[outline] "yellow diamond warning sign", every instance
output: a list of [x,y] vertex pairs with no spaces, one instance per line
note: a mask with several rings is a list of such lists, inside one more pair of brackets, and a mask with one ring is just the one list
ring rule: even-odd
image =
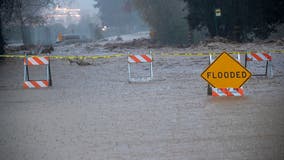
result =
[[225,52],[223,52],[201,75],[201,77],[209,83],[212,87],[217,88],[239,88],[251,77],[251,73],[244,67],[235,59]]

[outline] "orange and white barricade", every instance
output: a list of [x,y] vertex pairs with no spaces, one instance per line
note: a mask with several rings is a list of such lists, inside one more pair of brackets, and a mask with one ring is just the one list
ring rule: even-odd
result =
[[[51,74],[50,68],[50,64],[49,57],[47,56],[35,56],[29,57],[26,55],[24,59],[24,80],[23,87],[24,89],[33,88],[45,88],[52,85]],[[46,70],[46,79],[44,80],[30,80],[29,75],[29,66],[45,66]]]
[[[142,54],[136,55],[132,54],[128,54],[128,78],[129,82],[144,82],[148,81],[153,80],[153,57],[151,52],[150,50],[149,54]],[[148,76],[144,77],[132,77],[132,65],[136,65],[140,63],[149,63],[149,68],[150,71]]]
[[241,86],[241,88],[216,88],[212,87],[212,96],[244,96],[244,90]]
[[270,78],[274,77],[273,76],[272,62],[272,58],[271,54],[263,52],[264,53],[253,53],[253,52],[249,54],[246,54],[245,59],[245,66],[247,69],[248,63],[249,62],[253,61],[260,62],[264,62],[262,61],[266,62],[265,69],[265,73],[263,74],[254,74],[251,76],[266,76]]
[[[211,86],[208,83],[208,95],[210,95],[214,97],[231,96],[244,96],[244,91],[243,87],[237,88],[215,88]],[[209,64],[213,63],[213,58],[212,54],[210,54],[209,59]],[[238,53],[237,58],[239,62],[241,61],[240,54],[239,55]]]

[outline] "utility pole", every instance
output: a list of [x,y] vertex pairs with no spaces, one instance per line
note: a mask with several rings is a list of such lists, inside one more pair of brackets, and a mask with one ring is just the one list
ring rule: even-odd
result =
[[212,2],[213,6],[214,21],[215,31],[216,36],[219,36],[219,20],[222,14],[221,11],[221,7],[220,9],[221,4],[220,4],[221,2],[217,0],[213,0]]

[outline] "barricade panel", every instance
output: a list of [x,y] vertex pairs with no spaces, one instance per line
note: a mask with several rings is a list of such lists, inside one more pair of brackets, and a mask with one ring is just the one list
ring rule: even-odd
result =
[[[253,63],[261,62],[265,62],[265,73],[261,74],[260,72],[260,74],[256,73],[251,76],[266,76],[270,78],[274,77],[273,76],[272,62],[272,58],[271,54],[263,52],[264,53],[254,53],[246,54],[245,61],[245,67],[248,68],[248,62],[255,62]],[[257,67],[255,68],[259,68],[261,67]]]
[[[141,54],[137,55],[131,54],[128,55],[128,78],[129,82],[147,82],[153,80],[153,57],[150,50],[150,54]],[[149,73],[147,74],[142,76],[141,72],[140,75],[137,77],[133,77],[134,72],[133,69],[134,67],[131,65],[138,65],[140,63],[148,63],[149,65]]]
[[153,61],[152,55],[146,54],[143,54],[139,55],[129,55],[128,58],[128,63],[148,63]]
[[[28,57],[24,59],[24,65],[32,66],[43,65],[48,65],[49,63],[49,58],[47,56],[43,57],[38,57],[32,56],[34,57]],[[28,63],[26,62],[27,60],[28,62]]]
[[[23,87],[24,89],[33,88],[37,88],[35,89],[41,88],[45,88],[52,85],[51,74],[50,68],[50,64],[49,57],[47,56],[35,56],[29,57],[26,55],[24,59],[24,80]],[[29,67],[30,66],[45,66],[46,75],[46,79],[44,80],[30,80]]]
[[23,87],[24,89],[33,88],[38,88],[36,89],[41,88],[45,88],[49,86],[49,81],[45,80],[39,81],[35,81],[31,80],[33,81],[26,81],[24,82]]
[[212,96],[216,96],[214,97],[219,96],[244,96],[244,92],[243,88],[216,88],[212,87]]

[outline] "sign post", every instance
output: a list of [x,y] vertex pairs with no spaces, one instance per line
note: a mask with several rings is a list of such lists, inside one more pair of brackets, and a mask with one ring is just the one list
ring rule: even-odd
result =
[[215,30],[217,37],[218,35],[218,23],[217,19],[220,19],[217,17],[221,17],[221,9],[220,8],[216,8],[215,11],[214,21],[215,25]]
[[252,74],[236,60],[227,53],[223,52],[213,63],[209,65],[207,69],[201,74],[201,77],[209,83],[212,87],[217,88],[239,88],[250,78]]

